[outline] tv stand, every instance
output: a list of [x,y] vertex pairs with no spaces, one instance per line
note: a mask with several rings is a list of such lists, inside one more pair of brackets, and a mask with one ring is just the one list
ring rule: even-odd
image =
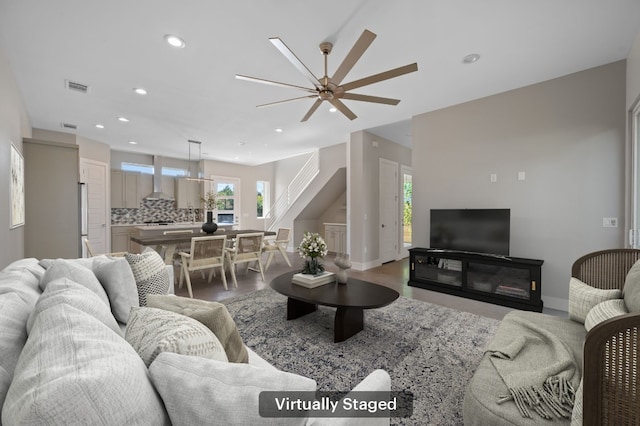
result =
[[461,251],[424,248],[410,248],[410,277],[408,285],[515,308],[520,309],[541,312],[544,304],[541,299],[541,274],[542,260],[518,258],[501,255]]

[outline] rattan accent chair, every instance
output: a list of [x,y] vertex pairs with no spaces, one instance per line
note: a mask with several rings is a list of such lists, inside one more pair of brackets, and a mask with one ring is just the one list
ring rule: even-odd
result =
[[234,248],[227,248],[226,252],[234,287],[237,287],[237,281],[236,277],[235,266],[239,264],[245,264],[249,270],[249,264],[257,264],[258,268],[257,272],[259,272],[262,280],[264,283],[264,273],[261,258],[264,235],[263,231],[258,233],[237,234],[236,238]]
[[216,268],[220,268],[222,280],[225,290],[228,290],[224,267],[225,265],[225,257],[226,235],[221,236],[193,237],[191,240],[190,252],[180,252],[182,263],[181,273],[179,281],[179,287],[182,287],[183,277],[186,281],[189,297],[193,299],[192,287],[191,285],[190,272],[199,270],[201,271],[210,269],[208,280],[209,284]]
[[277,252],[278,254],[279,252],[289,267],[292,266],[286,251],[290,238],[290,228],[279,228],[275,237],[270,237],[268,236],[264,238],[264,243],[263,250],[267,255],[267,259],[265,267],[265,272],[269,267]]
[[[630,313],[606,320],[592,328],[586,337],[584,347],[583,386],[583,425],[640,425],[640,313]],[[590,253],[576,260],[572,268],[572,276],[596,288],[609,289],[623,289],[627,272],[640,257],[640,250],[632,249],[612,249]]]

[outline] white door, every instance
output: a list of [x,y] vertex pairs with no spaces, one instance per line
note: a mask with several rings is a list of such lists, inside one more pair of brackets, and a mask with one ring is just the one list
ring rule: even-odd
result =
[[[81,181],[86,184],[87,190],[87,237],[93,253],[100,254],[111,252],[108,235],[110,220],[110,216],[107,207],[107,164],[87,159],[81,159],[80,163],[81,171]],[[86,257],[86,247],[83,246],[83,252]]]
[[631,132],[633,155],[633,161],[631,193],[632,205],[633,210],[632,217],[632,221],[629,234],[629,246],[632,248],[640,248],[640,187],[640,100],[632,110],[631,121]]
[[380,238],[380,246],[379,250],[381,263],[397,260],[398,252],[398,213],[399,209],[398,192],[398,163],[382,158],[381,157],[379,165],[379,184]]

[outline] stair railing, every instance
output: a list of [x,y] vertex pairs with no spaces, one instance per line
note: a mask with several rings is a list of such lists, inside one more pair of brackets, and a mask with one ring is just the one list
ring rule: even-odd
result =
[[294,203],[319,173],[319,151],[316,149],[289,184],[284,192],[278,198],[266,215],[265,220],[265,230],[272,230],[279,221],[289,210]]

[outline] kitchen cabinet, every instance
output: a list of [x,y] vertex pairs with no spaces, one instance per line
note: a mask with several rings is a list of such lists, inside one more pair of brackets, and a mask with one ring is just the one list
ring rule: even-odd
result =
[[346,235],[347,233],[346,224],[332,223],[325,223],[325,241],[329,252],[338,253],[345,253],[347,249]]
[[119,170],[111,170],[111,208],[139,208],[140,201],[139,190],[139,173],[126,172]]
[[201,203],[200,199],[202,195],[202,189],[201,182],[185,179],[187,178],[175,178],[175,192],[176,208],[201,208]]
[[141,245],[131,242],[131,236],[138,234],[137,225],[133,225],[129,226],[111,226],[111,252],[120,252],[141,253]]

